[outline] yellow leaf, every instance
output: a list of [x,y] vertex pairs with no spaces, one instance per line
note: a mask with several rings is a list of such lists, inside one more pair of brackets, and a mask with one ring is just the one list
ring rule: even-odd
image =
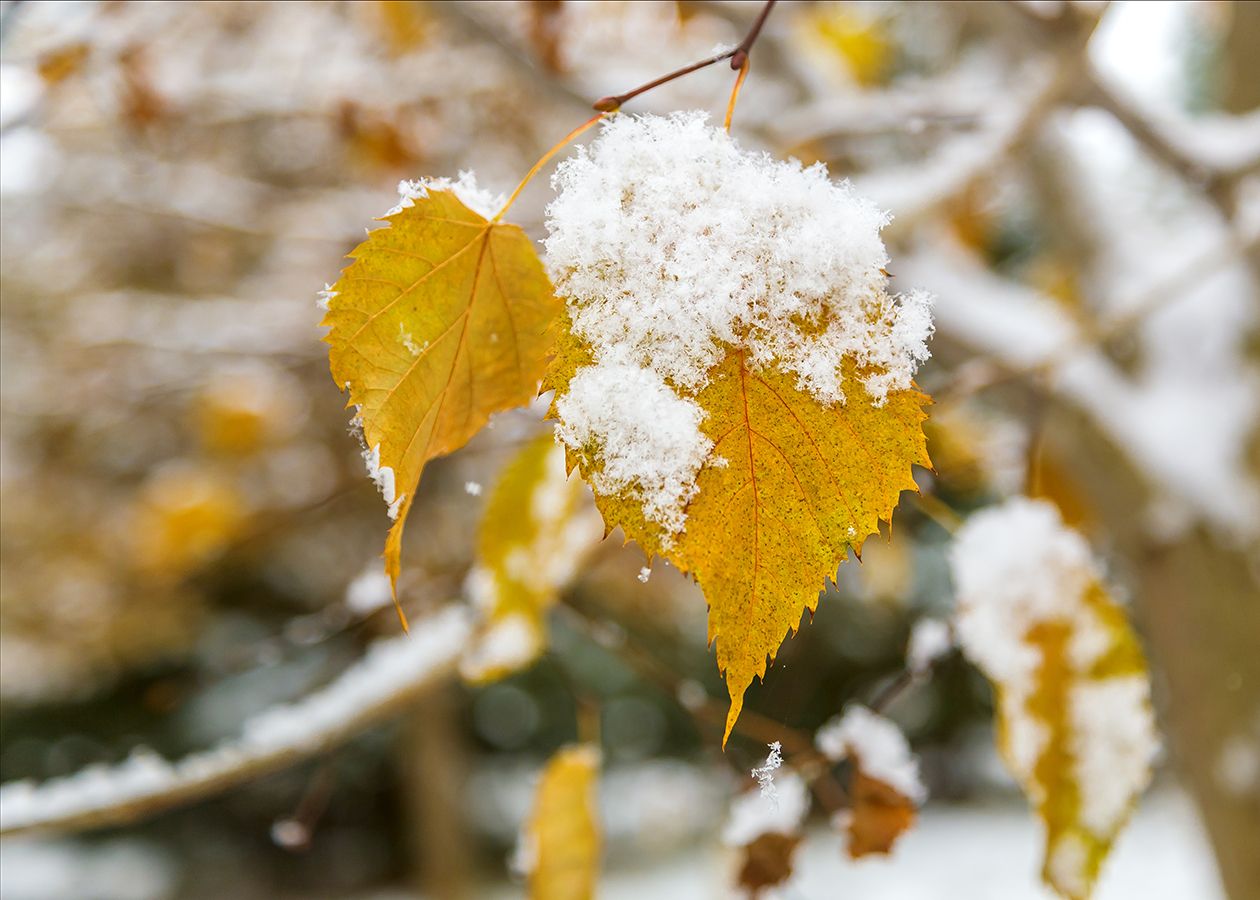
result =
[[528,875],[528,888],[530,900],[589,900],[594,894],[598,875],[601,839],[595,800],[595,783],[600,763],[599,750],[591,745],[579,745],[560,750],[547,765],[536,791],[533,809],[524,830],[523,847]]
[[[724,742],[742,710],[743,695],[755,676],[762,678],[783,639],[797,628],[804,610],[815,611],[820,593],[851,549],[858,553],[865,538],[878,532],[879,520],[889,520],[902,490],[915,490],[911,464],[929,465],[922,425],[929,397],[915,390],[890,391],[883,407],[873,405],[855,368],[846,361],[843,386],[848,401],[828,407],[797,387],[795,376],[751,364],[742,350],[732,349],[714,369],[695,400],[707,415],[700,428],[714,448],[696,477],[697,492],[686,508],[686,528],[672,540],[650,521],[635,498],[595,490],[596,502],[609,528],[620,526],[650,554],[661,555],[696,578],[709,605],[709,633],[731,697]],[[558,401],[577,369],[589,362],[590,351],[567,331],[558,341],[557,354],[543,387],[555,389]],[[599,447],[570,454],[570,465],[578,465],[590,484],[600,468]]]
[[583,481],[567,474],[563,451],[548,431],[530,442],[506,466],[487,503],[480,529],[477,558],[467,583],[472,602],[483,611],[484,625],[481,635],[462,663],[465,678],[481,683],[497,680],[533,662],[545,647],[545,615],[603,535],[602,526]]
[[347,388],[373,471],[395,520],[385,544],[385,568],[395,585],[399,572],[403,527],[426,461],[464,445],[495,412],[522,405],[535,395],[551,342],[547,328],[560,306],[530,240],[519,227],[490,221],[465,206],[452,191],[435,189],[382,220],[389,226],[373,231],[351,254],[354,261],[328,293],[328,310],[322,324],[329,327],[330,365],[335,382]]
[[1046,828],[1042,879],[1067,900],[1085,900],[1090,896],[1104,860],[1150,775],[1150,763],[1157,744],[1149,698],[1149,684],[1143,654],[1121,608],[1112,601],[1101,584],[1083,538],[1063,526],[1057,509],[1045,502],[1019,498],[973,516],[959,534],[952,564],[959,593],[958,627],[963,648],[994,683],[998,717],[998,744],[1004,761],[1029,798]]

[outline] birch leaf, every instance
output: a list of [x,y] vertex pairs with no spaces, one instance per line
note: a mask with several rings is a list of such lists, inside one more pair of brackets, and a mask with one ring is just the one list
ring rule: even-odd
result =
[[505,468],[489,498],[481,524],[476,561],[466,585],[472,601],[483,613],[483,630],[461,665],[464,676],[477,684],[494,681],[530,664],[540,655],[546,643],[545,615],[603,535],[602,524],[582,480],[567,475],[563,451],[548,432],[529,442]]
[[519,227],[489,220],[468,207],[454,192],[433,187],[383,219],[388,226],[375,230],[350,254],[354,261],[326,294],[329,306],[322,324],[329,327],[330,367],[335,382],[347,389],[366,448],[369,467],[395,519],[385,544],[385,567],[394,585],[399,573],[403,529],[425,462],[463,446],[496,412],[523,405],[533,397],[544,370],[551,342],[547,330],[560,305],[530,240]]
[[[694,398],[706,415],[700,429],[713,446],[696,477],[694,496],[685,508],[686,529],[672,536],[646,517],[640,502],[627,493],[601,489],[601,448],[595,445],[569,451],[570,465],[576,465],[595,490],[596,502],[609,528],[618,526],[650,554],[659,554],[696,578],[709,605],[708,634],[732,699],[725,730],[727,738],[739,715],[744,694],[754,677],[763,677],[784,638],[797,629],[803,612],[816,610],[819,594],[851,549],[859,554],[864,540],[890,518],[901,491],[917,489],[910,472],[913,464],[929,465],[922,427],[928,397],[916,390],[890,391],[883,406],[876,406],[862,387],[862,373],[845,363],[845,403],[826,405],[798,388],[796,378],[770,366],[754,366],[743,351],[734,349],[709,374],[708,385]],[[573,376],[591,358],[578,339],[567,333],[559,338],[556,359],[543,386],[557,390],[551,412],[555,415]]]
[[601,835],[596,811],[595,784],[600,763],[599,750],[587,744],[562,749],[552,758],[543,773],[535,794],[534,805],[523,835],[524,858],[528,874],[528,892],[531,900],[589,900],[595,893],[601,849]]
[[1142,651],[1120,607],[1107,594],[1084,538],[1064,526],[1057,510],[1049,503],[1018,498],[973,516],[958,535],[951,562],[959,599],[958,627],[962,649],[994,683],[998,713],[998,745],[1005,763],[1022,787],[1046,827],[1043,878],[1062,898],[1085,900],[1091,895],[1102,864],[1148,778],[1157,743],[1149,698],[1149,681]]

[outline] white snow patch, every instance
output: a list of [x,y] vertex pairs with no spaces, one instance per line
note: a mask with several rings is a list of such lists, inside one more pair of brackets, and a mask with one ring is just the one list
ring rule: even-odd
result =
[[482,485],[478,482],[469,480],[464,483],[464,492],[473,497],[481,496],[483,490]]
[[929,356],[925,342],[931,332],[930,299],[921,293],[894,299],[886,293],[888,256],[879,235],[889,216],[852,192],[847,182],[832,182],[821,163],[810,167],[745,150],[722,129],[709,125],[705,113],[691,112],[664,117],[619,116],[607,122],[597,140],[560,165],[553,180],[560,194],[548,207],[546,250],[558,292],[567,298],[575,332],[600,350],[615,345],[627,347],[631,359],[692,393],[705,385],[709,369],[724,357],[726,344],[745,347],[757,365],[775,364],[798,375],[801,386],[826,402],[842,402],[840,362],[845,355],[882,371],[866,385],[873,398],[880,401],[891,388],[907,388],[918,364]]
[[683,530],[685,505],[696,493],[695,478],[715,445],[698,429],[706,414],[695,401],[677,395],[656,371],[623,362],[608,362],[579,369],[570,382],[568,392],[557,401],[557,437],[576,451],[596,451],[603,466],[590,474],[591,487],[603,494],[627,491],[642,503],[645,516],[673,535]]
[[524,666],[537,657],[541,651],[543,640],[537,625],[527,616],[520,614],[511,614],[491,622],[461,661],[460,670],[464,677],[473,680],[481,678],[492,672],[502,670],[513,670]]
[[972,516],[957,535],[951,555],[951,567],[958,596],[957,633],[962,651],[999,686],[1009,760],[1017,778],[1037,800],[1042,789],[1033,772],[1049,736],[1046,724],[1028,713],[1027,704],[1042,659],[1040,650],[1026,639],[1033,628],[1046,623],[1063,623],[1071,628],[1067,652],[1073,678],[1068,711],[1074,772],[1082,794],[1082,824],[1101,837],[1109,838],[1122,823],[1133,799],[1145,788],[1159,744],[1151,711],[1149,681],[1144,675],[1092,678],[1089,672],[1111,647],[1113,639],[1086,601],[1087,592],[1100,575],[1084,538],[1063,525],[1057,509],[1048,502],[1015,498]]
[[861,705],[850,705],[842,716],[821,727],[814,738],[819,751],[833,761],[850,758],[862,773],[887,785],[917,805],[925,801],[928,793],[920,778],[919,765],[899,727],[890,720]]
[[941,619],[923,618],[915,622],[908,642],[906,654],[907,666],[910,672],[917,677],[926,674],[936,662],[950,652],[953,647],[953,635],[949,624]]
[[557,400],[558,437],[572,449],[597,455],[603,465],[592,484],[601,493],[629,492],[668,536],[681,531],[700,467],[725,463],[711,456],[713,443],[699,431],[705,414],[694,399],[708,383],[711,369],[734,348],[743,349],[754,367],[774,366],[796,376],[798,387],[826,404],[844,403],[842,362],[847,359],[870,370],[864,381],[867,402],[882,405],[890,390],[908,388],[932,330],[930,297],[918,292],[896,297],[887,294],[887,254],[879,234],[889,217],[853,192],[847,183],[832,182],[822,164],[807,168],[746,150],[701,112],[659,117],[619,116],[606,121],[597,140],[560,165],[553,179],[559,195],[547,208],[547,263],[560,294],[566,298],[573,334],[589,344],[595,361],[575,374],[567,394]]
[[362,454],[369,477],[377,487],[386,503],[390,505],[392,519],[396,516],[396,501],[402,497],[395,498],[395,476],[392,467],[380,466],[380,444],[378,443],[371,448],[363,450]]
[[348,584],[344,597],[345,606],[358,617],[365,617],[391,604],[393,597],[389,578],[378,561],[373,561],[357,576]]
[[1133,800],[1146,786],[1150,779],[1150,767],[1159,745],[1149,707],[1150,684],[1143,675],[1082,682],[1074,686],[1071,694],[1072,748],[1081,790],[1081,817],[1085,825],[1096,834],[1107,835],[1122,824]]
[[427,178],[416,180],[402,180],[398,186],[400,202],[386,213],[386,218],[414,205],[415,200],[427,197],[430,191],[451,191],[466,207],[486,219],[492,219],[506,203],[506,195],[493,193],[478,186],[475,174],[470,171],[461,171],[457,179],[441,178]]
[[1028,682],[1039,662],[1039,653],[1024,640],[1030,628],[1043,621],[1073,616],[1088,585],[1099,577],[1088,545],[1079,534],[1064,527],[1056,508],[1049,503],[1018,497],[974,514],[957,534],[951,553],[951,565],[959,603],[956,625],[961,648],[993,680],[1004,684]]

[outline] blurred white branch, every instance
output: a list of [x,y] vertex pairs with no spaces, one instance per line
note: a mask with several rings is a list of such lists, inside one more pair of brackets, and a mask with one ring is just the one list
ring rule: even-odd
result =
[[363,658],[326,687],[293,704],[274,707],[246,720],[240,736],[172,763],[142,748],[118,765],[91,767],[72,775],[40,783],[14,782],[0,787],[0,837],[33,832],[67,833],[128,823],[217,794],[239,784],[285,768],[331,748],[415,703],[429,688],[452,671],[469,638],[472,628],[464,608],[450,608],[414,624],[410,634],[378,641],[370,647]]
[[[1242,539],[1254,537],[1260,525],[1260,486],[1248,471],[1244,457],[1248,424],[1254,415],[1256,374],[1242,370],[1225,375],[1219,369],[1233,364],[1228,353],[1216,353],[1216,371],[1182,348],[1176,357],[1160,358],[1133,376],[1126,374],[1098,349],[1098,335],[1086,333],[1056,301],[1031,288],[997,275],[961,246],[944,239],[929,248],[902,258],[897,271],[911,282],[930,286],[937,296],[935,315],[938,330],[1018,373],[1044,374],[1048,389],[1083,412],[1114,443],[1183,522],[1198,518]],[[1146,316],[1168,309],[1163,287],[1142,296],[1119,321],[1129,329]],[[1185,274],[1179,270],[1168,283],[1175,300],[1201,305],[1203,294],[1181,290]],[[1195,287],[1229,299],[1204,277]],[[1219,265],[1212,276],[1229,277],[1227,265]]]

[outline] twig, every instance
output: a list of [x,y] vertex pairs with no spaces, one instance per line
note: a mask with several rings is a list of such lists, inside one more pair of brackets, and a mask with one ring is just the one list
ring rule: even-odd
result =
[[627,102],[640,95],[679,78],[727,59],[731,60],[731,69],[737,71],[743,68],[770,12],[778,0],[767,0],[757,19],[742,41],[736,47],[701,60],[662,76],[621,94],[603,97],[592,104],[593,108],[602,112],[612,112],[617,110]]

